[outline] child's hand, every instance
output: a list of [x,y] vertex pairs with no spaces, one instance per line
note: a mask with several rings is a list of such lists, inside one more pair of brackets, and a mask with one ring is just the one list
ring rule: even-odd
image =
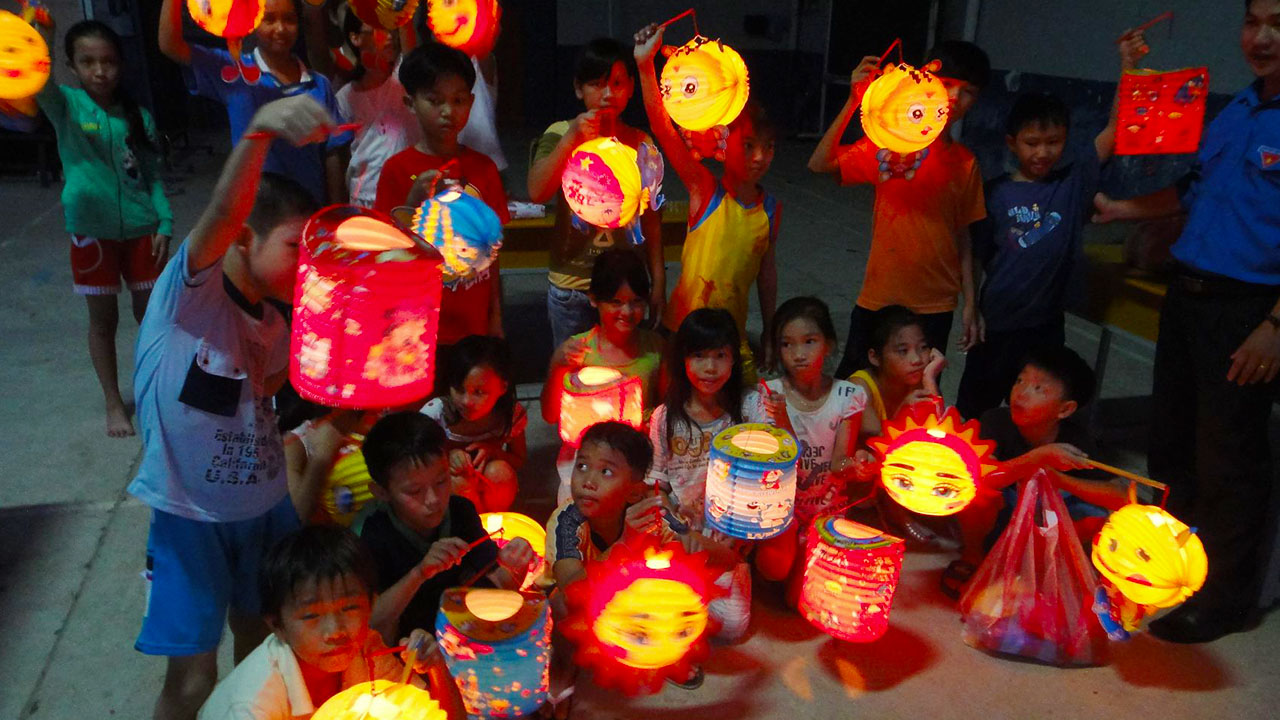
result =
[[1132,32],[1127,30],[1118,43],[1122,71],[1127,71],[1135,69],[1143,58],[1150,52],[1150,48],[1145,42],[1143,31]]
[[270,136],[286,141],[296,146],[301,146],[325,140],[336,124],[329,112],[310,96],[305,94],[282,98],[269,103],[259,108],[250,123],[246,133],[266,133]]
[[679,540],[683,548],[687,553],[691,554],[703,551],[705,548],[702,537],[693,531],[679,536]]
[[432,169],[420,173],[411,187],[408,197],[414,197],[416,196],[425,198],[430,195],[433,185],[437,184],[442,178],[442,173],[438,170]]
[[867,85],[879,75],[880,67],[880,60],[879,56],[868,55],[863,58],[851,73],[850,77],[851,85],[851,95],[856,101],[860,101]]
[[418,567],[424,578],[428,579],[460,563],[462,559],[470,549],[468,543],[457,537],[449,537],[438,540],[432,544]]
[[1074,445],[1067,443],[1052,443],[1034,449],[1028,453],[1036,464],[1060,471],[1080,470],[1092,467],[1088,460],[1088,455]]
[[651,495],[633,504],[627,508],[625,515],[625,525],[628,530],[638,533],[649,533],[662,535],[667,528],[664,515],[660,510],[666,507],[666,497],[659,495]]
[[981,315],[973,305],[966,303],[962,313],[963,332],[957,342],[958,348],[963,352],[967,352],[980,343],[985,341],[985,322]]
[[773,391],[763,380],[759,384],[759,390],[764,411],[774,425],[778,427],[786,427],[789,417],[787,413],[787,403],[785,394]]
[[476,472],[482,472],[484,467],[490,460],[491,447],[489,444],[476,442],[471,444],[466,447],[466,452],[471,456],[471,464]]
[[522,538],[515,538],[502,547],[498,554],[498,564],[509,572],[519,581],[523,579],[535,557],[535,553],[528,541]]
[[652,62],[658,50],[661,46],[665,28],[655,23],[643,28],[634,35],[634,56],[637,62],[643,64]]
[[930,355],[923,374],[922,383],[922,388],[926,395],[940,395],[938,384],[938,379],[942,370],[946,368],[947,362],[945,356],[942,352],[935,348],[930,350]]
[[170,235],[156,234],[152,237],[151,252],[154,264],[157,269],[162,269],[167,259],[170,240]]
[[1091,219],[1094,224],[1103,224],[1128,219],[1124,212],[1124,205],[1119,201],[1113,199],[1109,196],[1101,192],[1094,195],[1094,205],[1096,212]]
[[472,461],[467,451],[456,448],[448,452],[448,463],[451,472],[455,474],[465,474],[465,470],[472,468]]
[[618,113],[611,107],[603,107],[594,110],[590,110],[580,114],[571,122],[569,133],[573,134],[575,146],[584,142],[603,136],[612,135]]
[[879,465],[873,453],[865,449],[858,449],[853,456],[853,475],[860,481],[866,482],[875,479],[879,469]]
[[412,672],[416,674],[425,674],[430,670],[431,664],[443,658],[440,654],[440,649],[433,635],[420,628],[413,630],[408,638],[402,638],[400,644],[407,648],[399,654],[404,665],[410,665],[411,655],[415,649],[417,654],[412,657]]

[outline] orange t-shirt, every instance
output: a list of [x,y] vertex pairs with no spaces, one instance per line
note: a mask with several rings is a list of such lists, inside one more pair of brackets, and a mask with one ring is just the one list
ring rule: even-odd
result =
[[864,137],[852,145],[842,147],[838,159],[841,184],[871,183],[875,185],[871,250],[857,305],[873,311],[896,303],[921,314],[953,311],[962,288],[960,258],[955,239],[957,231],[986,216],[982,180],[974,155],[961,144],[940,140],[924,151],[903,156],[879,148]]

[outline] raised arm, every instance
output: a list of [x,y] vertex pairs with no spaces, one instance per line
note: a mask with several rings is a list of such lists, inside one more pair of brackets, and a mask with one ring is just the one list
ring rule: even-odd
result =
[[818,173],[832,173],[838,171],[838,162],[840,141],[858,108],[862,94],[865,90],[865,82],[876,74],[879,64],[879,58],[875,56],[865,56],[850,75],[851,85],[850,94],[840,112],[821,139],[809,161],[808,166],[811,171]]
[[537,203],[544,203],[554,197],[560,186],[562,172],[569,157],[575,148],[583,142],[600,136],[600,121],[605,116],[612,116],[612,112],[602,112],[593,110],[582,113],[569,122],[569,127],[550,152],[534,160],[529,171],[527,187],[531,200]]
[[175,62],[185,65],[189,65],[191,61],[191,48],[183,36],[182,30],[183,18],[183,6],[180,0],[163,0],[159,21],[159,31],[158,42],[161,52]]
[[[1121,62],[1121,75],[1136,68],[1139,62],[1149,51],[1149,47],[1146,45],[1142,31],[1125,33],[1118,45]],[[1113,100],[1108,125],[1095,137],[1095,148],[1099,162],[1105,162],[1110,159],[1114,151],[1116,132],[1118,124],[1118,110],[1119,90],[1117,86],[1117,95]]]

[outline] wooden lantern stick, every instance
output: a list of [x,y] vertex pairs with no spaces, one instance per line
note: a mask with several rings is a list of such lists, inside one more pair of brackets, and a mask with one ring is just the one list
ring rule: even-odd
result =
[[[1162,493],[1160,508],[1164,507],[1168,497],[1169,489],[1166,484],[1151,479],[1114,466],[1091,459],[1087,459],[1088,464],[1095,468],[1129,480],[1133,483],[1140,484],[1156,489]],[[1134,485],[1130,485],[1131,500],[1134,494]]]
[[694,26],[695,36],[700,35],[695,9],[691,8],[683,12],[660,24],[659,27],[664,28],[687,16],[692,16],[692,21]]
[[1172,21],[1174,17],[1173,11],[1166,11],[1122,35],[1117,39],[1117,43],[1122,42],[1132,36],[1145,31],[1158,24],[1167,20],[1170,21],[1170,34],[1172,34]]

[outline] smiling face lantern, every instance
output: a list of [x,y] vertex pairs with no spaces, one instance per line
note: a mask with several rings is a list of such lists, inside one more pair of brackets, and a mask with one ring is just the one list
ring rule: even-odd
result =
[[379,680],[357,684],[331,697],[312,715],[312,720],[400,720],[408,717],[417,720],[447,720],[448,715],[429,693],[412,685]]
[[265,0],[187,0],[187,7],[193,21],[202,29],[211,34],[226,39],[233,66],[222,69],[223,82],[230,83],[241,77],[247,84],[256,84],[261,76],[261,69],[241,62],[241,44],[243,39],[252,33],[262,21],[265,10]]
[[491,52],[497,39],[501,9],[497,0],[428,0],[427,21],[433,36],[441,43],[475,57],[483,57]]
[[882,458],[881,483],[892,499],[909,510],[926,515],[941,516],[950,515],[964,509],[975,497],[978,483],[984,475],[996,469],[993,457],[995,445],[979,438],[979,424],[975,421],[963,422],[954,408],[948,408],[940,418],[930,403],[919,403],[904,410],[897,418],[886,424],[882,435],[869,441],[869,446]]
[[933,143],[946,127],[949,110],[948,90],[933,72],[938,66],[933,62],[919,70],[903,62],[887,69],[870,84],[863,95],[861,106],[861,122],[867,138],[878,147],[903,155],[923,150]]
[[728,126],[739,114],[747,102],[749,91],[748,71],[745,64],[738,52],[718,41],[713,41],[701,36],[697,36],[681,47],[672,49],[661,74],[660,90],[664,107],[673,121],[686,130],[701,132],[716,126]]
[[37,30],[16,15],[6,11],[0,11],[0,100],[23,100],[36,94],[43,88],[49,77],[51,64],[47,45]]
[[1163,608],[1179,605],[1203,586],[1207,572],[1207,557],[1201,541],[1192,529],[1159,507],[1147,505],[1129,504],[1112,514],[1093,540],[1092,561],[1099,572],[1127,598],[1140,605]]

